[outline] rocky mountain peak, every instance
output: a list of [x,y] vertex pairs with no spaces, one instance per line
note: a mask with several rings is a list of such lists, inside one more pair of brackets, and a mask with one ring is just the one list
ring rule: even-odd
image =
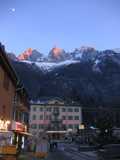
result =
[[97,50],[95,48],[87,46],[83,46],[78,50],[83,53],[86,52],[95,52]]
[[65,59],[66,53],[64,50],[55,46],[56,47],[53,47],[49,53],[48,58],[49,56],[50,60],[55,61],[61,61]]
[[33,50],[31,49],[33,48],[30,48],[28,49],[18,56],[18,59],[21,60],[27,60],[30,55],[31,55]]

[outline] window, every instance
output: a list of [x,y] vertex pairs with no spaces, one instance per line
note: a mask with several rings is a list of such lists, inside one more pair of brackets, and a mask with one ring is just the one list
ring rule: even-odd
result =
[[43,112],[43,108],[41,106],[40,111],[41,112]]
[[47,110],[45,111],[51,112],[51,107],[49,107],[45,109]]
[[43,124],[39,124],[39,129],[44,129],[44,125]]
[[66,110],[66,108],[62,108],[62,112],[65,112]]
[[51,120],[51,115],[49,115],[49,120]]
[[78,126],[80,125],[76,124],[74,125],[75,129],[78,129],[80,127]]
[[36,120],[36,115],[33,115],[32,118],[34,120]]
[[49,115],[46,115],[45,119],[48,120],[49,120]]
[[46,111],[49,111],[49,108],[46,108]]
[[75,116],[74,118],[75,120],[79,120],[79,116]]
[[43,115],[40,115],[40,120],[43,120]]
[[68,108],[68,112],[73,112],[73,109],[72,108]]
[[79,112],[79,108],[75,108],[74,110],[75,112]]
[[68,116],[68,120],[73,120],[73,116]]
[[34,113],[37,109],[36,107],[33,107],[33,108]]
[[37,127],[37,125],[35,124],[31,124],[31,128],[34,129],[38,128]]
[[4,72],[4,76],[3,85],[6,90],[10,89],[9,88],[9,80],[8,76],[6,72]]
[[65,120],[66,120],[66,116],[62,116],[62,119]]
[[50,106],[49,108],[49,112],[51,112],[52,108]]
[[68,127],[71,129],[73,129],[73,125],[71,124],[70,123]]

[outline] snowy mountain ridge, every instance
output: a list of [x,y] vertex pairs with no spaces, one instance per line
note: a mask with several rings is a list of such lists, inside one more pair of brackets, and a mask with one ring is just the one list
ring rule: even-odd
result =
[[69,52],[69,53],[64,50],[60,48],[55,47],[51,49],[48,55],[46,56],[38,51],[34,49],[30,48],[21,54],[17,57],[16,57],[12,54],[8,54],[8,56],[16,61],[27,63],[37,66],[40,70],[44,72],[44,73],[49,72],[55,69],[56,68],[67,66],[75,63],[86,62],[91,62],[95,65],[93,65],[93,70],[100,71],[99,67],[100,63],[104,61],[106,57],[107,58],[112,58],[116,63],[120,64],[120,54],[119,49],[108,50],[100,51],[97,50],[92,47],[87,47],[83,46],[80,48],[75,48],[73,52]]
[[24,63],[33,64],[40,68],[43,72],[49,72],[56,68],[58,68],[64,66],[70,65],[71,64],[78,63],[81,61],[75,60],[66,60],[58,63],[56,62],[42,62],[44,61],[40,62],[34,62],[26,60],[20,62]]

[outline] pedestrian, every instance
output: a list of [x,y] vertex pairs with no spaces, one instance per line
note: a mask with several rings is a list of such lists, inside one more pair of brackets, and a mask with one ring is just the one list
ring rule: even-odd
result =
[[57,142],[54,142],[54,145],[57,150]]

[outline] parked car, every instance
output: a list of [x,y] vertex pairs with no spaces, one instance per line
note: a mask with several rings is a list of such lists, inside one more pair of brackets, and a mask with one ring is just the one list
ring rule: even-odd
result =
[[115,158],[120,158],[120,144],[107,144],[109,145],[104,145],[102,148],[97,151],[98,156],[98,160],[109,160]]

